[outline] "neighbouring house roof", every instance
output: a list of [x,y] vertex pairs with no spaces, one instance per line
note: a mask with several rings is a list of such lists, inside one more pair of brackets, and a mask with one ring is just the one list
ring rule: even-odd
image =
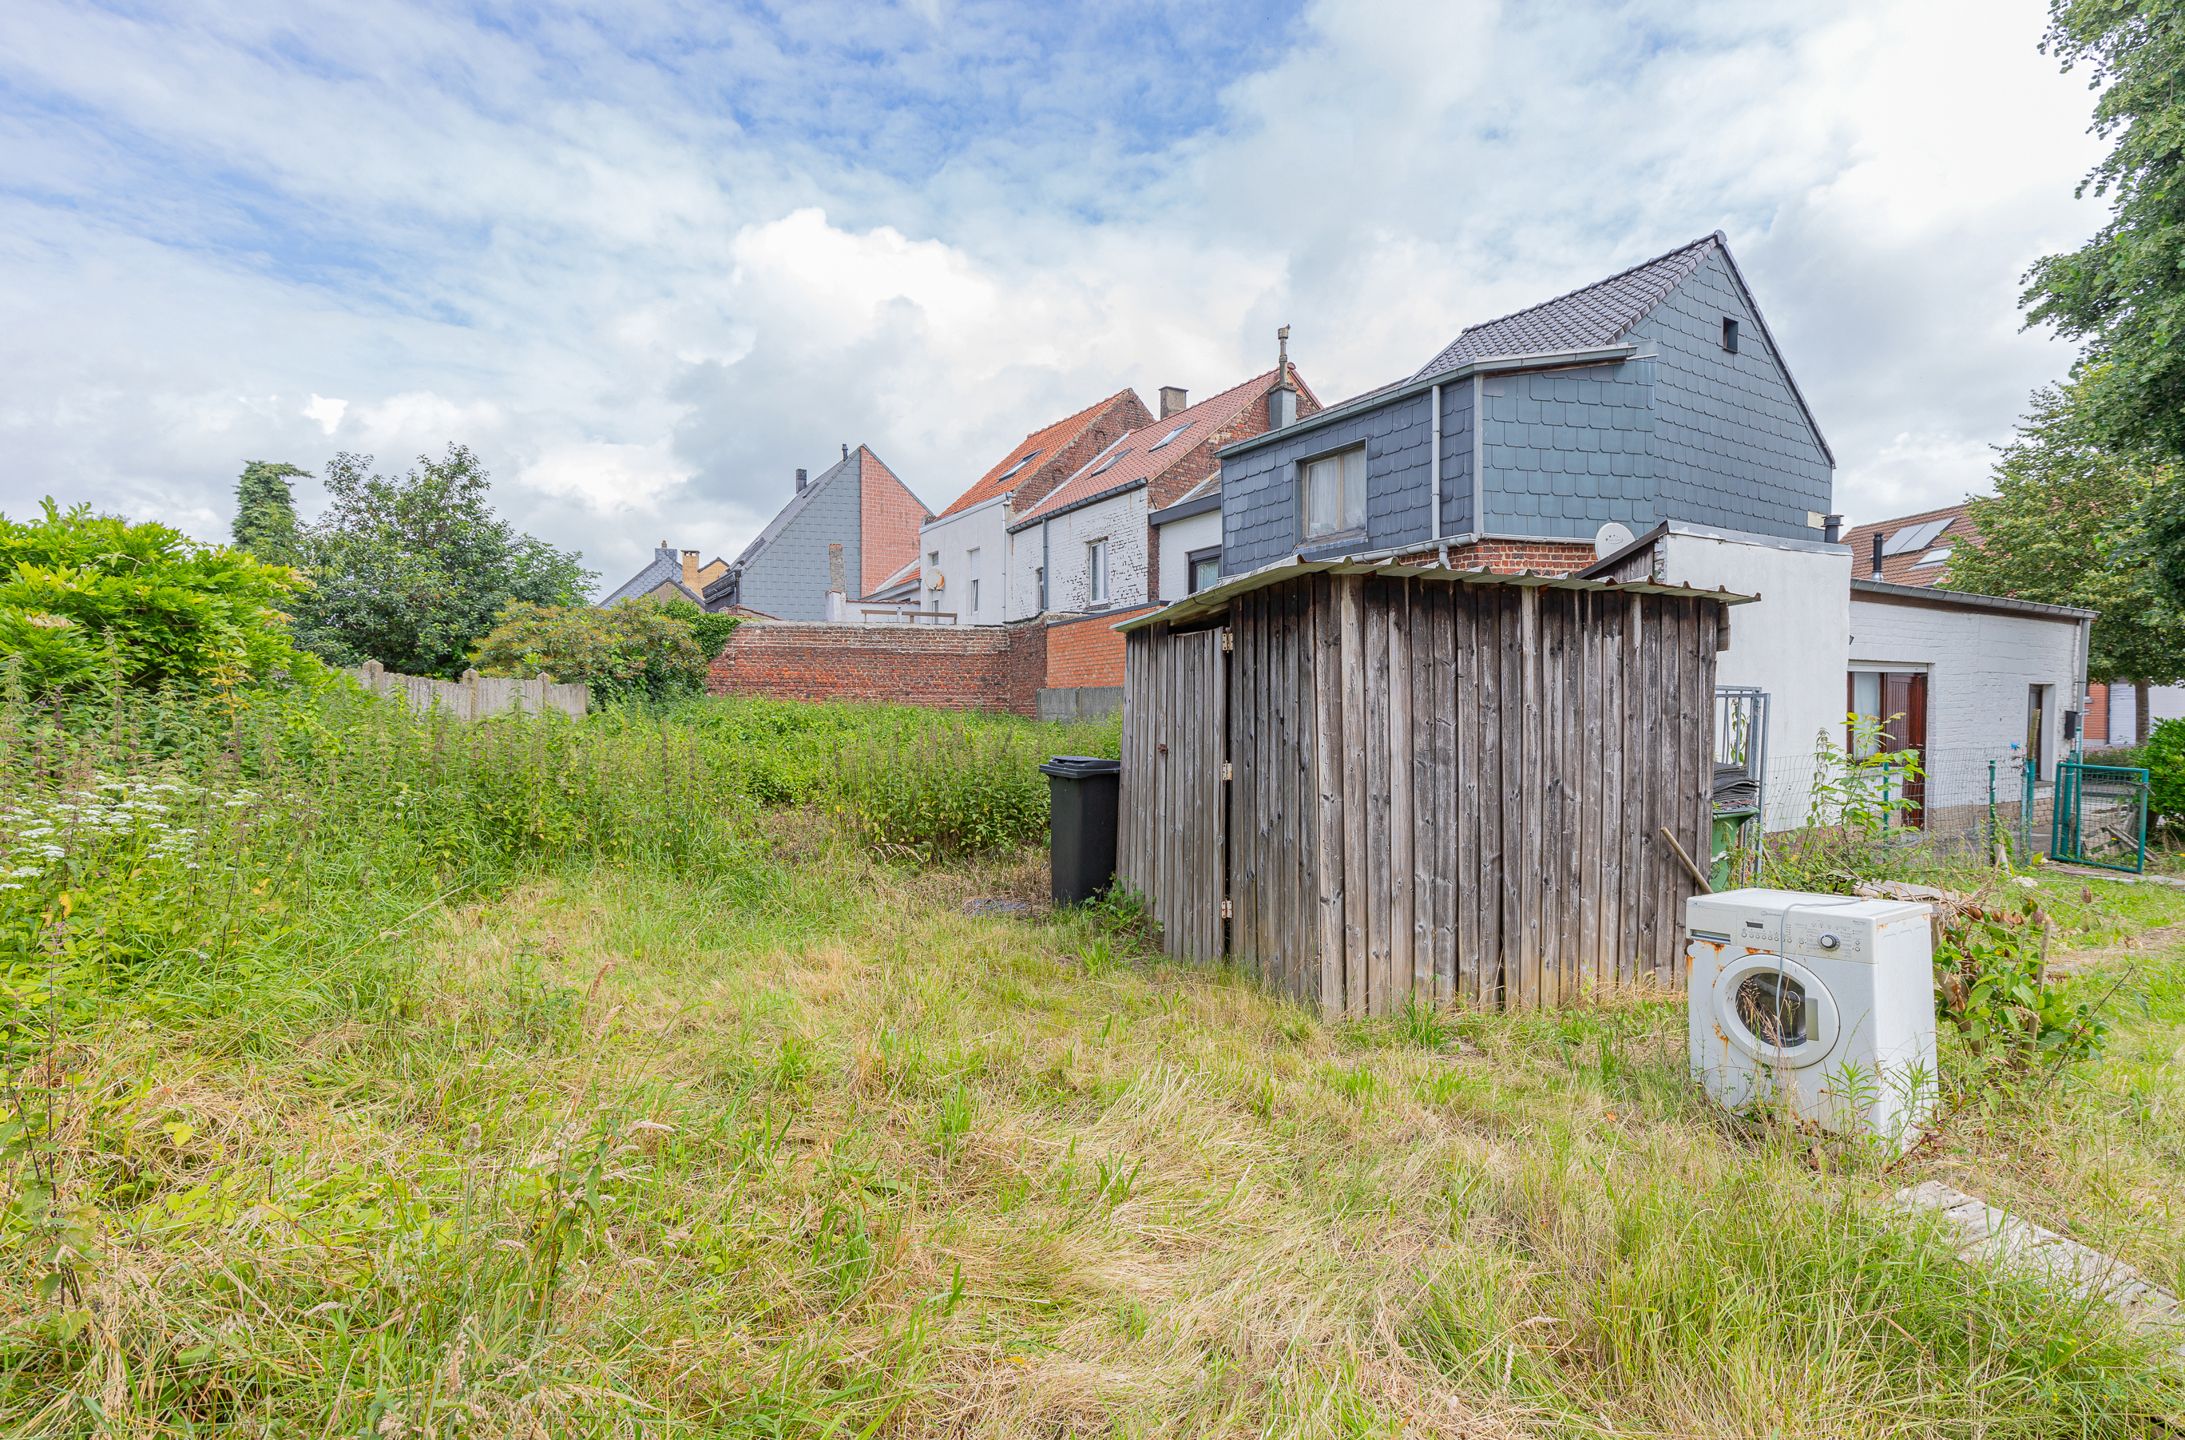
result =
[[1150,611],[1135,615],[1112,627],[1126,632],[1157,623],[1179,624],[1223,614],[1233,597],[1303,576],[1322,573],[1432,579],[1464,585],[1547,588],[1629,594],[1670,595],[1705,599],[1727,604],[1750,603],[1758,597],[1729,591],[1650,581],[1622,581],[1565,575],[1553,576],[1527,571],[1511,573],[1384,561],[1336,559],[1317,561],[1290,559],[1266,565]]
[[1850,587],[1854,597],[1901,600],[1924,605],[2026,614],[2076,621],[2096,619],[2099,612],[2081,608],[1952,590],[1923,585],[1907,585],[1854,578]]
[[1065,450],[1111,408],[1128,403],[1143,414],[1145,408],[1132,389],[1126,388],[1026,436],[976,482],[939,513],[944,518],[1021,489],[1036,476],[1054,479],[1042,457],[1052,458]]
[[860,445],[855,453],[861,457],[860,486],[859,587],[877,588],[887,575],[917,558],[921,525],[932,518],[921,499],[868,447]]
[[1727,237],[1718,230],[1611,276],[1518,311],[1469,326],[1412,377],[1413,381],[1435,378],[1474,362],[1507,357],[1538,356],[1599,349],[1622,340],[1706,261],[1709,255],[1719,253],[1770,353],[1820,448],[1833,464],[1833,456],[1727,244]]
[[694,602],[703,604],[703,591],[728,571],[728,564],[718,558],[695,570],[699,583],[696,588],[684,582],[683,551],[663,543],[655,548],[654,557],[633,577],[602,598],[598,603],[602,608],[630,599],[651,594],[664,585],[671,587]]
[[[1200,448],[1223,437],[1254,404],[1261,404],[1280,379],[1280,371],[1273,369],[1196,404],[1124,433],[1036,503],[1023,510],[1010,528],[1013,532],[1048,518],[1142,486],[1158,488],[1160,479],[1195,459],[1206,462]],[[1293,365],[1289,376],[1299,392],[1299,409],[1318,409],[1318,402]]]
[[1878,533],[1882,538],[1881,579],[1887,583],[1919,587],[1935,586],[1944,579],[1950,554],[1958,544],[1977,544],[1978,531],[1968,512],[1967,502],[1957,505],[1859,525],[1846,532],[1843,542],[1852,549],[1853,574],[1865,579],[1873,579],[1873,540]]
[[1149,522],[1155,526],[1220,509],[1221,494],[1220,473],[1219,468],[1172,503],[1154,511],[1149,516]]

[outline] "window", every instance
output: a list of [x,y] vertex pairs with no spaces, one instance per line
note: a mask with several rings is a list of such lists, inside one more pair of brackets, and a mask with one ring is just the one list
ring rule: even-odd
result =
[[1087,567],[1089,599],[1093,606],[1104,606],[1108,601],[1108,542],[1104,539],[1090,541],[1087,546]]
[[1722,321],[1722,348],[1727,352],[1734,354],[1739,351],[1739,323],[1736,318],[1725,316]]
[[1195,593],[1208,588],[1218,582],[1220,553],[1219,546],[1187,552],[1186,558],[1189,593]]
[[1883,809],[1892,823],[1918,828],[1924,826],[1925,779],[1915,778],[1912,768],[1886,758],[1901,752],[1911,752],[1923,763],[1927,746],[1928,674],[1923,671],[1854,670],[1848,675],[1847,706],[1856,721],[1846,734],[1854,760],[1863,762],[1850,782],[1859,788],[1862,798]]
[[1162,438],[1149,448],[1149,452],[1162,448],[1176,439],[1191,427],[1191,421],[1177,425],[1165,434]]
[[1364,530],[1365,513],[1365,449],[1361,446],[1306,462],[1302,468],[1303,534],[1306,538],[1337,535]]
[[976,546],[966,552],[964,570],[966,585],[966,612],[975,618],[979,608],[979,581],[976,571],[980,551]]
[[1038,608],[1042,611],[1046,611],[1048,603],[1045,571],[1043,566],[1035,568],[1035,583]]
[[975,576],[970,579],[968,592],[969,610],[973,616],[977,615],[979,608],[980,580]]
[[1013,476],[1024,468],[1039,456],[1040,450],[1035,450],[1029,452],[1019,459],[998,477],[998,480],[1006,480]]

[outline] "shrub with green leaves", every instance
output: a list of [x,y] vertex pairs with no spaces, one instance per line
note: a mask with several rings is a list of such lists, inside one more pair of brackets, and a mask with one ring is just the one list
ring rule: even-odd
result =
[[2166,827],[2174,830],[2185,827],[2185,720],[2171,719],[2155,724],[2137,762],[2148,768],[2150,785],[2149,811]]
[[168,684],[242,687],[279,678],[317,678],[321,667],[293,647],[283,607],[303,583],[294,571],[236,550],[200,543],[167,526],[95,514],[83,504],[63,511],[49,497],[27,522],[0,516],[0,655],[18,657],[23,683],[37,693],[88,686],[110,678],[146,689]]
[[658,700],[700,692],[710,658],[687,618],[654,601],[640,599],[601,609],[583,605],[551,606],[521,603],[504,608],[494,629],[473,647],[472,662],[483,674],[527,678],[544,674],[558,681],[588,683],[597,701]]

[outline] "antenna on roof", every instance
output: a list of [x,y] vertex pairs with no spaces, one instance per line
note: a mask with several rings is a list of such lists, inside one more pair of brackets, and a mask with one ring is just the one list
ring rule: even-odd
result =
[[842,458],[845,462],[849,457],[849,448],[846,442],[842,442],[841,447]]

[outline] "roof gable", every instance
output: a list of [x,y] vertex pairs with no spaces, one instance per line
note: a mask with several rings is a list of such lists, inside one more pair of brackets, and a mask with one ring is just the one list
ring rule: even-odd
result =
[[1952,506],[1855,526],[1842,537],[1852,553],[1853,574],[1862,579],[1873,579],[1873,547],[1876,536],[1882,539],[1881,579],[1886,583],[1929,588],[1938,585],[1946,575],[1948,554],[1957,544],[1978,544],[1978,530],[1970,516],[1966,501]]
[[1422,379],[1479,359],[1597,348],[1612,343],[1639,322],[1700,264],[1708,250],[1724,242],[1719,231],[1589,285],[1499,318],[1471,325],[1413,376]]
[[1144,414],[1144,405],[1128,387],[1026,436],[976,482],[940,512],[941,519],[1016,491],[1037,477],[1060,478],[1046,474],[1052,467],[1054,458],[1067,449],[1084,431],[1112,408],[1125,403]]

